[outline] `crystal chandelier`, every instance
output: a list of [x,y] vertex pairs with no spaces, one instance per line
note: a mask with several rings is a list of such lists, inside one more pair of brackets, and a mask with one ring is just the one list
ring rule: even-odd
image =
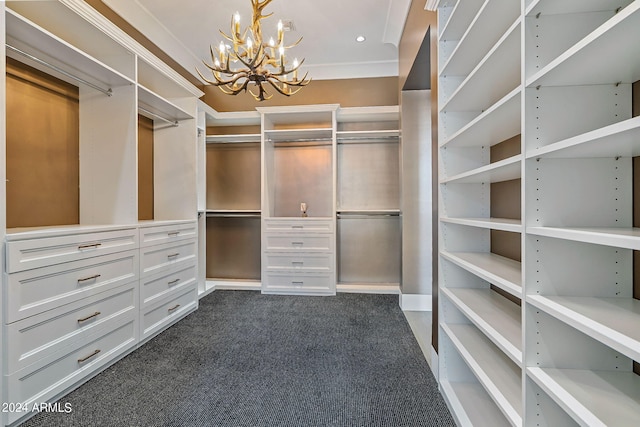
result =
[[[284,27],[282,21],[278,21],[277,34],[277,41],[272,37],[265,43],[261,26],[261,20],[274,14],[262,15],[263,10],[273,0],[251,0],[253,8],[251,24],[242,32],[240,25],[240,17],[237,11],[232,18],[231,27],[231,37],[220,30],[221,35],[232,45],[221,42],[217,48],[210,47],[212,65],[203,60],[204,65],[211,71],[214,80],[208,79],[196,68],[199,75],[207,82],[218,87],[226,94],[235,95],[248,90],[257,101],[267,100],[271,98],[265,88],[266,84],[270,85],[278,92],[289,97],[296,93],[310,82],[306,72],[302,79],[298,79],[298,70],[303,61],[295,59],[290,65],[286,54],[287,50],[299,44],[302,38],[292,45],[288,46],[284,45]],[[247,87],[252,83],[256,86],[259,92],[257,94]]]

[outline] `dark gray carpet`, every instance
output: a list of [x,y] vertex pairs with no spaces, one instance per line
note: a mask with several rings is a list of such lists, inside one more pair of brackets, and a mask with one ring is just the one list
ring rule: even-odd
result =
[[40,413],[22,426],[266,426],[451,426],[455,425],[437,388],[436,382],[398,305],[398,296],[385,295],[343,294],[333,297],[269,296],[247,291],[217,291],[201,300],[197,311],[62,399],[62,406],[69,401],[74,411],[70,414]]

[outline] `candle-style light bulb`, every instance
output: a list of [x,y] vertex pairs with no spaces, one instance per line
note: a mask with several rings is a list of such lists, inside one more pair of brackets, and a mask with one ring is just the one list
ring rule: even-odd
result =
[[274,46],[275,48],[275,42],[272,36],[269,41],[269,46],[273,48]]
[[278,30],[278,44],[281,44],[283,40],[284,27],[282,21],[280,20],[279,19],[277,28]]
[[234,15],[234,33],[238,35],[239,35],[240,31],[240,17],[239,12],[236,12]]
[[296,57],[293,62],[293,69],[294,67],[293,76],[293,81],[297,81],[298,80],[297,75],[298,77],[298,71],[297,69],[299,66],[300,65]]
[[285,59],[285,50],[284,46],[280,46],[279,49],[280,59],[280,63],[282,67],[284,67]]
[[214,65],[219,68],[221,64],[219,60],[216,58],[214,62]]
[[251,39],[249,38],[248,37],[246,43],[247,47],[247,51],[251,57],[253,54],[253,43]]
[[226,47],[224,43],[224,42],[221,41],[219,45],[220,61],[222,63],[224,63],[226,58],[225,57],[225,53]]

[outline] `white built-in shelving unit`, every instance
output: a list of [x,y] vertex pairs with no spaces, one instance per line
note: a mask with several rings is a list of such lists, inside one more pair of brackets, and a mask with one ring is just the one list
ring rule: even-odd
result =
[[[440,332],[439,379],[443,394],[459,425],[565,426],[574,425],[636,425],[640,419],[640,378],[633,370],[633,362],[640,359],[640,302],[633,298],[633,251],[640,250],[640,232],[633,225],[633,157],[640,154],[640,121],[632,115],[632,84],[640,79],[640,1],[526,0],[441,0],[438,5],[439,49],[439,244]],[[520,218],[493,218],[491,205],[493,184],[520,179],[520,194],[512,202],[521,212]],[[519,261],[492,252],[492,232],[506,232],[519,237],[521,256]],[[492,162],[492,146],[519,137],[520,152]]]
[[[1,401],[30,405],[56,401],[198,307],[197,208],[197,177],[198,99],[203,93],[82,0],[8,1],[0,4],[2,50],[6,57],[42,72],[43,80],[57,78],[77,88],[79,125],[69,127],[69,140],[79,140],[78,176],[79,186],[69,191],[78,192],[78,223],[51,224],[45,221],[28,227],[5,225],[6,208],[11,204],[6,195],[5,170],[16,160],[5,153],[6,123],[14,104],[7,103],[4,79],[1,87],[2,171],[0,236],[2,240],[3,277],[1,298],[2,372],[0,383]],[[154,219],[139,221],[138,169],[138,115],[153,119],[153,181]],[[0,418],[0,425],[16,425],[35,413],[6,408]],[[34,194],[27,191],[16,196],[29,202]],[[37,129],[48,117],[32,117]],[[43,213],[40,219],[47,216],[47,206],[32,206]],[[1,72],[6,74],[6,60],[2,61]]]

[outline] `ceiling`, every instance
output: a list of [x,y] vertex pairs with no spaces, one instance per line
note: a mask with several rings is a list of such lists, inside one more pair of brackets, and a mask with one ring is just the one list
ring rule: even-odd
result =
[[[292,44],[302,36],[302,43],[291,50],[291,55],[306,60],[301,68],[302,73],[307,72],[313,80],[394,76],[398,76],[398,46],[412,0],[274,0],[265,10],[264,15],[273,12],[273,16],[262,21],[263,32],[267,41],[271,34],[275,35],[278,20],[293,21],[294,29],[285,33],[285,42]],[[201,60],[210,61],[209,45],[217,46],[222,39],[219,30],[229,33],[232,15],[236,12],[240,12],[242,29],[249,22],[252,8],[250,0],[185,0],[178,2],[174,0],[101,0],[108,6],[140,31],[187,70],[196,76],[195,67],[205,70]],[[366,36],[366,40],[360,44],[355,40],[358,35]]]

